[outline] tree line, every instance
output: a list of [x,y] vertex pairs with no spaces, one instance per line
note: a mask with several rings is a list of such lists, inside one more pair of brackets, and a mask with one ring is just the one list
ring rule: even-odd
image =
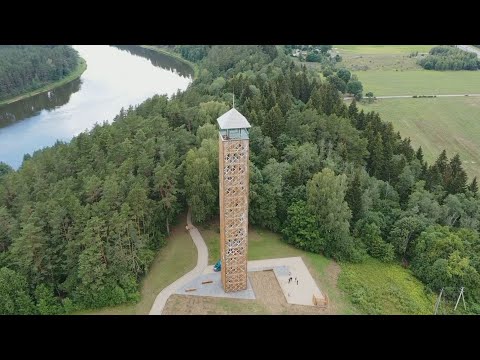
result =
[[79,60],[79,55],[71,46],[63,45],[0,45],[0,100],[6,99],[27,92],[35,90],[49,83],[57,81],[68,75],[77,67]]
[[422,58],[418,62],[418,64],[427,70],[476,70],[480,69],[480,61],[476,53],[464,51],[453,46],[443,46],[432,47],[427,56]]
[[468,180],[458,155],[449,157],[444,150],[433,165],[425,162],[421,148],[416,149],[376,113],[359,111],[354,100],[348,107],[332,82],[321,79],[318,72],[296,64],[274,46],[238,46],[216,45],[208,48],[207,54],[199,63],[199,75],[188,89],[171,97],[155,96],[135,108],[120,112],[112,124],[102,124],[66,143],[35,152],[16,172],[5,165],[0,165],[0,269],[0,313],[59,313],[136,301],[140,282],[155,254],[162,245],[176,214],[191,206],[194,222],[201,223],[218,216],[218,133],[216,118],[229,109],[234,91],[236,106],[250,121],[250,224],[282,233],[284,241],[304,250],[321,253],[340,261],[360,262],[370,256],[388,262],[397,262],[409,267],[433,292],[445,287],[450,295],[459,286],[465,286],[470,311],[480,313],[480,262],[479,251],[480,202],[476,179]]

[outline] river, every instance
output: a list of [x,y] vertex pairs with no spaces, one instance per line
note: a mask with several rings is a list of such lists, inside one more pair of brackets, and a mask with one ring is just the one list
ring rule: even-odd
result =
[[92,128],[95,123],[110,122],[121,109],[137,105],[155,94],[166,94],[170,96],[180,90],[185,90],[192,80],[193,72],[189,66],[178,60],[135,45],[110,46],[106,45],[74,45],[74,47],[87,62],[87,69],[80,78],[47,92],[7,105],[0,106],[0,160],[17,169],[21,165],[24,156],[44,147],[54,145],[57,140],[68,141],[83,131]]

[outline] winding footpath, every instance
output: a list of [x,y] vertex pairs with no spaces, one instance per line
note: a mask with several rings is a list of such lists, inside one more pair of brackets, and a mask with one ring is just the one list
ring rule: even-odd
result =
[[197,264],[194,269],[181,277],[165,288],[158,294],[152,307],[148,315],[161,315],[168,298],[177,291],[177,289],[184,285],[203,273],[203,272],[208,265],[208,249],[199,231],[191,222],[191,211],[189,208],[187,216],[187,223],[190,235],[197,249]]

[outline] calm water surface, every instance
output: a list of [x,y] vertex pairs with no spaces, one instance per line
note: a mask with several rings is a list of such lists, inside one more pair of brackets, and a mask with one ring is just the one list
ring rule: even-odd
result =
[[58,140],[69,141],[74,136],[87,129],[92,128],[95,123],[110,122],[122,107],[127,108],[131,105],[136,105],[156,94],[166,94],[170,96],[180,90],[185,90],[192,79],[193,74],[189,66],[177,60],[134,45],[113,46],[101,45],[75,45],[74,47],[87,62],[87,69],[80,78],[58,88],[9,105],[0,106],[0,160],[17,169],[21,164],[24,154],[31,153],[46,146],[51,146]]

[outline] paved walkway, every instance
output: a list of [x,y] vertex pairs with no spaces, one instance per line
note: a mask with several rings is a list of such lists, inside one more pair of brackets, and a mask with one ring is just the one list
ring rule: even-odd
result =
[[[221,279],[221,272],[207,272],[208,269],[212,269],[214,265],[210,265],[203,273],[177,290],[176,294],[185,295],[216,297],[228,298],[245,299],[255,299],[255,295],[250,281],[247,277],[247,290],[225,293]],[[196,289],[193,291],[188,291],[188,290]]]
[[[248,261],[247,268],[248,272],[271,270],[273,271],[278,281],[287,302],[291,304],[304,305],[313,305],[313,296],[321,300],[326,299],[320,290],[301,257],[288,257],[286,258],[281,258],[258,260]],[[202,285],[200,280],[196,284],[197,292],[183,292],[184,295],[191,295],[227,297],[237,297],[234,295],[224,293],[222,287],[215,287],[219,291],[215,294],[205,295],[205,288],[211,286],[210,284]],[[204,269],[202,279],[209,275],[214,275],[213,267],[210,266]],[[239,298],[244,298],[243,293]],[[287,280],[292,277],[290,282]],[[298,285],[295,280],[298,279]]]
[[194,242],[197,249],[197,264],[195,268],[165,288],[158,294],[150,311],[149,315],[161,315],[164,307],[169,297],[177,291],[177,289],[183,286],[193,280],[204,271],[208,264],[208,249],[200,233],[196,227],[191,224],[191,212],[189,208],[187,216],[187,223],[189,227],[189,232]]
[[[273,270],[285,296],[287,302],[291,304],[304,305],[313,305],[313,296],[323,300],[324,296],[318,287],[301,257],[291,257],[287,258],[282,258],[248,261],[248,271],[254,271]],[[287,281],[291,277],[290,283]],[[298,279],[298,285],[295,280]]]

